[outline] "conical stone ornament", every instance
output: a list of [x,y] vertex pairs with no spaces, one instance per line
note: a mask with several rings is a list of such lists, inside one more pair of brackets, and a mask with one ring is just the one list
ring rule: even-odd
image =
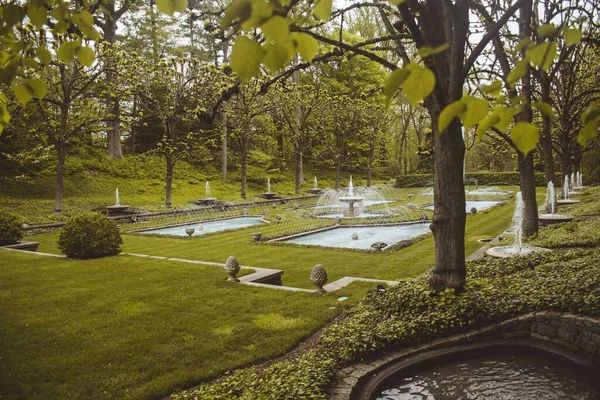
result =
[[227,260],[225,266],[225,268],[229,276],[228,281],[237,282],[239,282],[239,280],[236,276],[240,269],[239,263],[238,262],[236,258],[232,256],[230,256]]
[[316,292],[321,293],[326,293],[326,291],[323,287],[328,279],[327,273],[325,269],[321,264],[316,264],[313,268],[311,272],[311,282],[317,286]]

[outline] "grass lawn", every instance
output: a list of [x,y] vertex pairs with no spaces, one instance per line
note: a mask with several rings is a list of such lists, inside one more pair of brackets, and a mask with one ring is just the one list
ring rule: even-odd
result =
[[[0,376],[0,399],[21,399],[79,398],[94,399],[138,399],[161,398],[177,388],[184,388],[218,376],[229,370],[283,354],[299,341],[339,314],[340,309],[362,298],[372,283],[356,283],[324,297],[225,283],[226,275],[221,268],[127,256],[81,261],[4,251],[0,252],[0,344]],[[417,276],[434,265],[433,239],[429,238],[399,251],[379,253],[285,246],[251,241],[252,227],[243,230],[188,239],[181,239],[125,234],[123,251],[128,252],[218,262],[224,262],[229,255],[235,255],[242,265],[284,269],[283,285],[310,288],[309,272],[316,263],[324,263],[330,282],[345,276],[386,279],[406,279]],[[467,217],[466,253],[470,254],[481,246],[477,239],[498,234],[509,226],[514,209],[512,201],[485,213]],[[300,227],[298,215],[280,207],[269,214],[281,213],[290,223],[260,227],[265,235]],[[40,251],[56,253],[57,232],[26,237],[41,242]],[[350,296],[350,301],[338,303],[337,296]]]
[[[339,308],[358,300],[370,285],[356,284],[327,296],[260,289],[226,282],[224,272],[218,268],[127,256],[121,256],[85,261],[56,258],[0,250],[0,399],[137,399],[160,398],[169,394],[173,389],[186,387],[221,374],[228,370],[281,354],[339,313]],[[338,303],[336,296],[350,296],[350,301]]]

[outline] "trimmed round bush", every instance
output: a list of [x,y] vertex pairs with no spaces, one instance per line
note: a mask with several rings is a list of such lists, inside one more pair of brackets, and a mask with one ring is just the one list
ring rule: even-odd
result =
[[58,242],[58,246],[64,255],[72,258],[83,259],[90,259],[119,254],[122,241],[120,229],[116,223],[104,215],[97,213],[82,213],[69,218],[65,225],[60,232]]
[[22,220],[18,215],[6,209],[0,209],[0,245],[6,245],[13,244],[19,241],[23,236]]

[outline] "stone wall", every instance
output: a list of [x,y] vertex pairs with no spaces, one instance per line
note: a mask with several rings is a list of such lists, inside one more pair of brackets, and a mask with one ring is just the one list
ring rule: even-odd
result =
[[591,366],[600,367],[600,318],[571,314],[544,311],[526,314],[463,333],[435,340],[416,347],[402,348],[395,351],[390,351],[356,364],[350,365],[338,372],[330,384],[327,392],[332,400],[347,400],[351,398],[352,391],[359,381],[368,380],[370,376],[386,367],[408,358],[417,356],[422,353],[457,346],[476,343],[483,343],[500,340],[512,340],[527,339],[542,343],[548,343],[566,350],[580,360],[584,360]]

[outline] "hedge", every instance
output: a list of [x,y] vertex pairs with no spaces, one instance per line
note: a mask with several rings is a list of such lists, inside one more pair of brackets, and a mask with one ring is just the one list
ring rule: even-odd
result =
[[[478,185],[519,185],[520,181],[519,172],[471,172],[466,174],[466,183],[470,185],[474,185],[476,180]],[[398,188],[432,186],[434,181],[433,174],[414,174],[410,175],[397,176],[395,186]],[[546,186],[545,178],[545,174],[541,172],[536,172],[535,174],[536,186]]]

